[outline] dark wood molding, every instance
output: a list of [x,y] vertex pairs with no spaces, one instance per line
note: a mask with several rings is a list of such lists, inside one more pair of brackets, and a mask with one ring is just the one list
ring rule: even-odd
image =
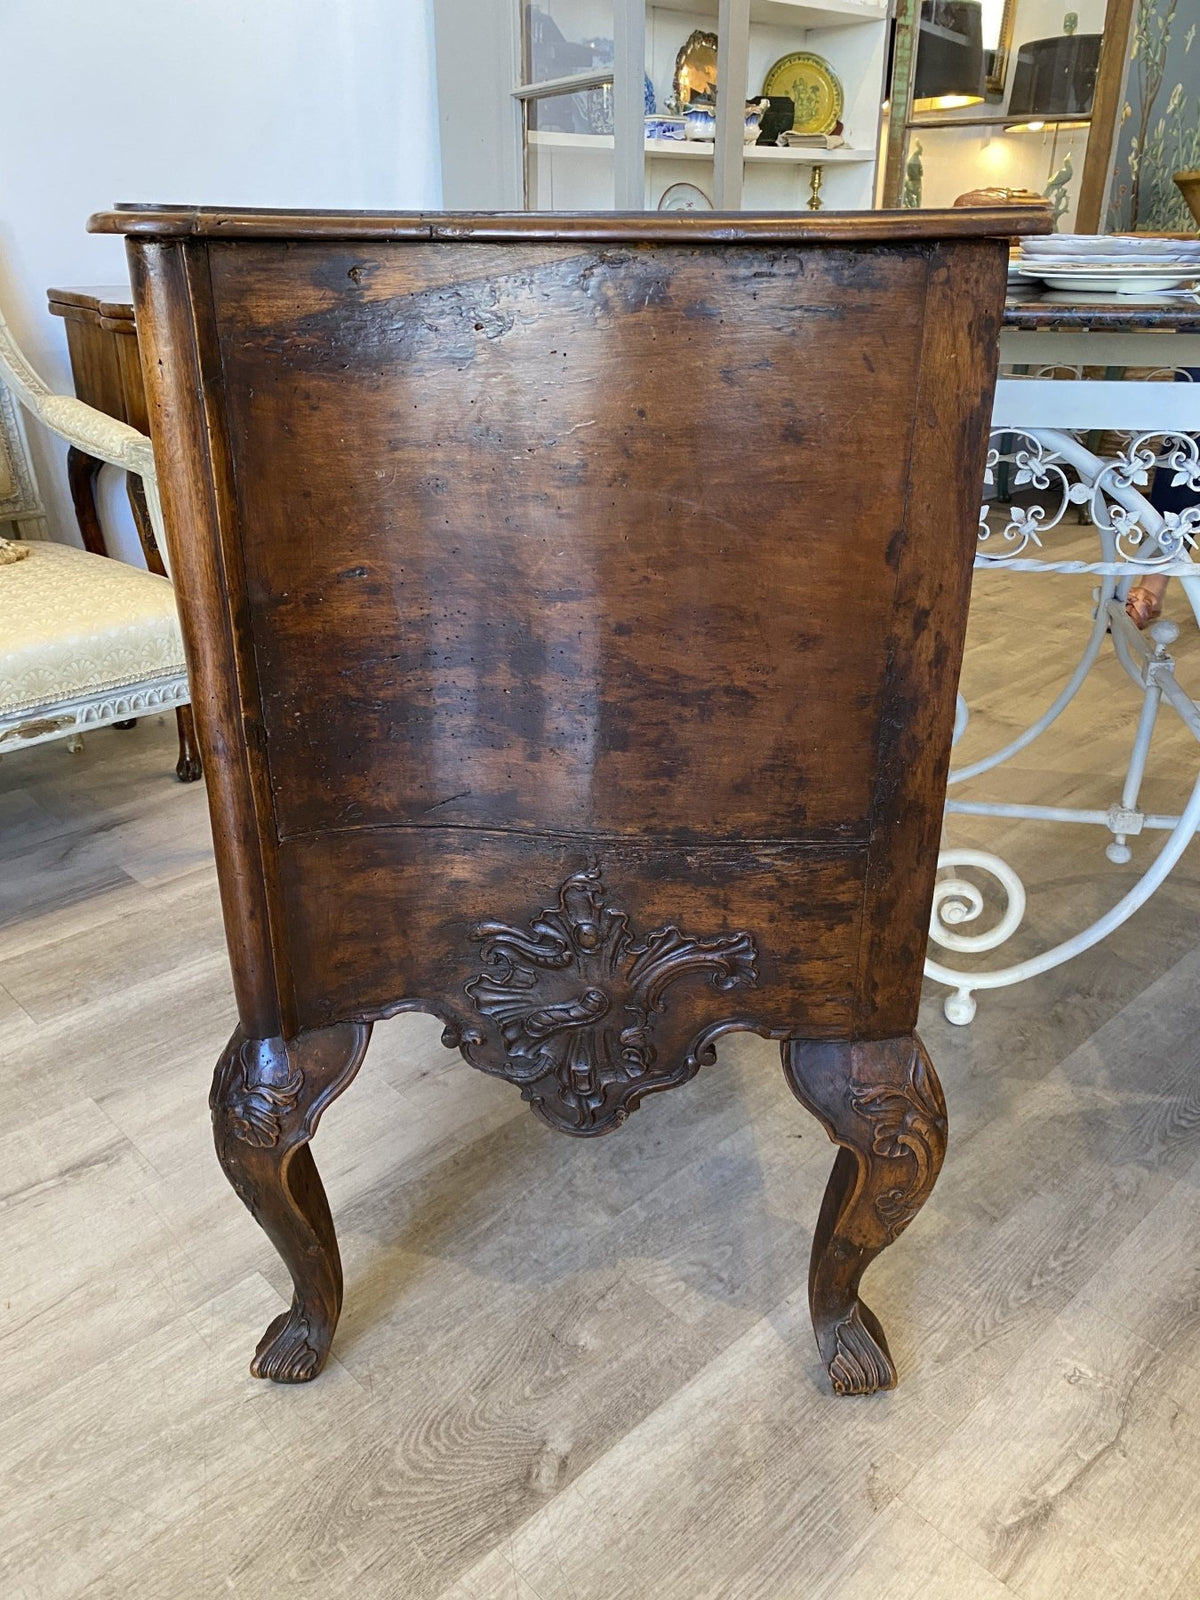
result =
[[[160,470],[160,490],[180,611],[199,741],[213,823],[218,876],[241,1025],[251,1037],[265,1038],[295,1032],[283,940],[273,941],[270,911],[275,832],[260,777],[254,770],[261,741],[240,559],[229,491],[228,463],[218,457],[224,436],[215,400],[212,365],[205,366],[200,318],[210,310],[205,259],[188,259],[186,246],[153,244],[130,254],[151,428]],[[157,353],[170,350],[170,367]]]
[[1124,98],[1124,89],[1135,4],[1135,0],[1108,0],[1095,91],[1076,213],[1075,232],[1094,233],[1103,231],[1103,211],[1108,192],[1114,150]]
[[431,214],[337,212],[263,212],[233,208],[130,209],[96,213],[88,222],[90,232],[123,234],[133,238],[233,240],[300,239],[315,241],[475,241],[480,243],[550,241],[571,244],[613,243],[682,244],[808,244],[987,238],[1006,233],[1038,234],[1052,231],[1050,204],[1044,202],[1023,204],[1015,226],[1013,206],[806,214],[613,212],[572,214],[543,212]]

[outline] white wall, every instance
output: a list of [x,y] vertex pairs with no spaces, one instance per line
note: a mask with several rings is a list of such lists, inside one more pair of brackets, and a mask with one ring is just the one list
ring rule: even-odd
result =
[[[50,382],[71,392],[63,323],[46,312],[47,287],[127,283],[123,240],[85,234],[87,215],[117,201],[421,210],[440,199],[431,0],[0,0],[0,302],[17,338]],[[35,464],[59,537],[77,540],[59,443],[33,428]],[[115,474],[106,470],[100,498],[114,552],[135,559],[136,543]]]

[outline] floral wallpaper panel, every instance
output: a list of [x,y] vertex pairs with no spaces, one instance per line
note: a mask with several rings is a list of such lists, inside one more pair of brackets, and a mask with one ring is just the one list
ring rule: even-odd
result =
[[1137,0],[1131,52],[1117,145],[1108,219],[1109,231],[1192,231],[1196,226],[1172,178],[1176,171],[1200,170],[1200,0]]

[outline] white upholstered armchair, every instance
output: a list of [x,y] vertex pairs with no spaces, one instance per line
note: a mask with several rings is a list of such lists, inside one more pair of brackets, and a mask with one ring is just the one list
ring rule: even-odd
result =
[[[163,710],[186,708],[190,700],[173,590],[168,580],[122,562],[50,541],[16,402],[69,444],[140,477],[160,548],[165,548],[150,439],[74,397],[53,394],[23,356],[0,315],[0,524],[9,523],[20,538],[0,543],[0,754]],[[182,724],[178,775],[185,782],[201,775],[190,741],[190,724]]]

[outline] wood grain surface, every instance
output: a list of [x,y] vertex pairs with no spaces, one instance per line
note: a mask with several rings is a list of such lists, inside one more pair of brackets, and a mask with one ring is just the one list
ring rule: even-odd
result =
[[[547,841],[540,900],[563,880],[560,838],[580,839],[576,868],[620,838],[676,847],[685,915],[686,846],[837,845],[865,895],[852,1024],[859,1036],[892,1036],[912,1028],[924,923],[974,520],[965,486],[949,508],[940,487],[979,476],[1003,275],[1001,241],[864,247],[581,249],[566,221],[564,239],[339,245],[318,240],[134,246],[152,390],[178,536],[200,696],[223,739],[245,726],[242,781],[225,759],[216,804],[244,1028],[256,1036],[289,1035],[313,1017],[368,1016],[411,997],[461,1006],[468,944],[429,983],[421,912],[403,942],[365,921],[372,956],[329,949],[328,927],[349,927],[362,893],[416,907],[395,871],[424,872],[428,916],[468,918],[448,843],[384,830],[502,831]],[[787,948],[763,956],[788,983],[749,1007],[769,1032],[788,1009],[801,1032],[826,974]],[[824,905],[799,853],[788,915],[807,904],[818,928],[844,900]],[[757,910],[728,869],[727,927],[750,927]],[[515,923],[538,910],[533,886],[485,913]],[[188,355],[202,374],[204,410],[179,374]],[[331,960],[340,964],[336,1001],[314,976]],[[618,888],[644,922],[638,873]],[[205,451],[208,473],[183,481]]]

